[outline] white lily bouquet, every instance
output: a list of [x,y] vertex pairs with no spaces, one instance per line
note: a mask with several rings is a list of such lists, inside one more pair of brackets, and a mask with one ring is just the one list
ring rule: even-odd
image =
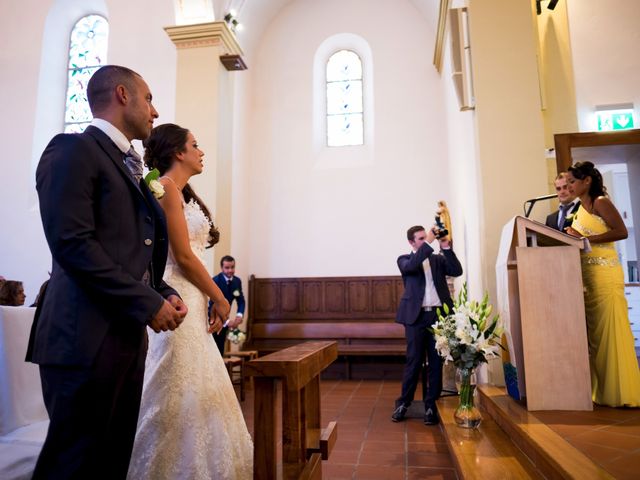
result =
[[444,317],[439,308],[438,315],[438,321],[434,324],[433,329],[436,341],[436,348],[441,357],[445,358],[445,364],[452,360],[457,368],[474,368],[491,358],[497,357],[501,347],[500,341],[503,331],[503,327],[498,315],[491,316],[492,307],[488,302],[488,293],[484,297],[482,302],[468,300],[466,282],[454,303],[454,310],[452,312],[446,304],[442,307]]
[[234,329],[228,331],[227,337],[231,343],[235,344],[239,344],[243,342],[246,338],[246,335],[244,331],[243,331],[238,328],[234,328]]
[[432,328],[436,342],[436,348],[440,356],[445,359],[445,364],[451,360],[458,369],[460,398],[459,405],[454,414],[454,419],[459,426],[466,428],[477,428],[483,418],[474,404],[473,398],[475,387],[472,383],[473,370],[481,363],[487,362],[489,358],[497,357],[501,346],[500,341],[503,331],[503,327],[498,315],[491,316],[492,308],[488,301],[488,294],[484,295],[482,302],[468,301],[466,282],[458,297],[454,302],[453,312],[446,304],[442,307],[444,314],[438,309],[438,320]]

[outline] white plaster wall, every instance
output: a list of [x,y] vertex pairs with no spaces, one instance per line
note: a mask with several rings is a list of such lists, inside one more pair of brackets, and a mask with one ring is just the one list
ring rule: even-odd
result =
[[174,24],[174,9],[172,0],[139,0],[135,2],[124,2],[117,0],[3,0],[0,18],[0,42],[4,46],[0,51],[0,101],[3,113],[0,117],[0,140],[5,148],[0,163],[2,182],[0,194],[0,275],[25,281],[28,305],[33,301],[41,283],[46,279],[51,263],[50,254],[43,234],[37,206],[34,175],[39,156],[51,137],[62,130],[66,79],[66,55],[71,27],[81,16],[92,13],[105,13],[110,23],[108,61],[130,67],[145,77],[154,95],[154,102],[160,114],[159,122],[173,121],[175,111],[175,48],[161,27]]
[[567,0],[568,14],[576,89],[578,119],[580,131],[596,131],[595,106],[633,102],[637,129],[640,124],[640,56],[637,51],[640,40],[640,30],[638,26],[640,19],[640,3],[636,0]]
[[[266,30],[249,71],[252,86],[249,127],[243,142],[249,146],[250,198],[247,235],[250,239],[250,257],[247,269],[258,276],[382,275],[399,273],[395,262],[398,255],[410,250],[404,233],[410,225],[432,223],[437,200],[451,196],[447,160],[445,109],[441,80],[431,64],[434,33],[411,1],[385,0],[377,1],[374,9],[367,0],[323,1],[297,0],[282,9]],[[338,33],[353,33],[368,42],[372,52],[374,83],[375,149],[370,164],[360,166],[321,168],[313,148],[313,61],[316,51],[325,39]],[[333,161],[353,165],[353,157],[359,153],[352,148],[335,148]]]

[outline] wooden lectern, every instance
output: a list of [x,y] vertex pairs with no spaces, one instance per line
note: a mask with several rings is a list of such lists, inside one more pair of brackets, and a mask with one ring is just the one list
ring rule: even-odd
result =
[[500,312],[510,337],[509,349],[511,358],[517,370],[518,388],[521,397],[526,397],[527,410],[573,410],[592,411],[592,402],[586,326],[580,256],[580,251],[584,246],[583,241],[518,215],[505,226],[496,267],[497,271]]

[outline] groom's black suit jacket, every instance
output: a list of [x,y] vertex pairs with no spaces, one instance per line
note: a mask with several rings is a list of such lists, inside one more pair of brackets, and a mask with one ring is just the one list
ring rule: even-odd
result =
[[[36,176],[42,222],[53,260],[51,277],[43,299],[38,305],[29,342],[27,360],[39,364],[45,404],[50,418],[49,430],[34,472],[33,479],[69,478],[125,479],[138,420],[147,345],[146,326],[162,306],[163,298],[176,293],[162,279],[169,249],[165,215],[144,182],[136,183],[123,162],[123,154],[101,129],[89,126],[83,134],[58,135],[47,146],[38,165]],[[151,277],[144,280],[147,270]]]
[[[90,366],[112,323],[118,321],[127,330],[143,330],[160,308],[163,298],[177,293],[162,280],[168,251],[168,237],[164,213],[143,181],[138,187],[123,162],[123,155],[106,134],[91,125],[83,134],[58,135],[49,143],[42,156],[36,173],[37,187],[44,232],[52,254],[53,262],[51,277],[44,300],[39,308],[37,324],[33,330],[28,360],[41,364]],[[141,280],[148,267],[152,276],[148,287]]]

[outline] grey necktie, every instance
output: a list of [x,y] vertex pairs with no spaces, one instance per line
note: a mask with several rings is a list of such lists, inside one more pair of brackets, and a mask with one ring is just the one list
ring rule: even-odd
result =
[[139,154],[135,150],[132,145],[126,153],[124,158],[124,162],[127,167],[136,181],[136,183],[139,183],[143,175],[143,171],[142,160]]
[[558,229],[563,230],[567,212],[569,208],[569,205],[560,205],[559,208],[558,225]]

